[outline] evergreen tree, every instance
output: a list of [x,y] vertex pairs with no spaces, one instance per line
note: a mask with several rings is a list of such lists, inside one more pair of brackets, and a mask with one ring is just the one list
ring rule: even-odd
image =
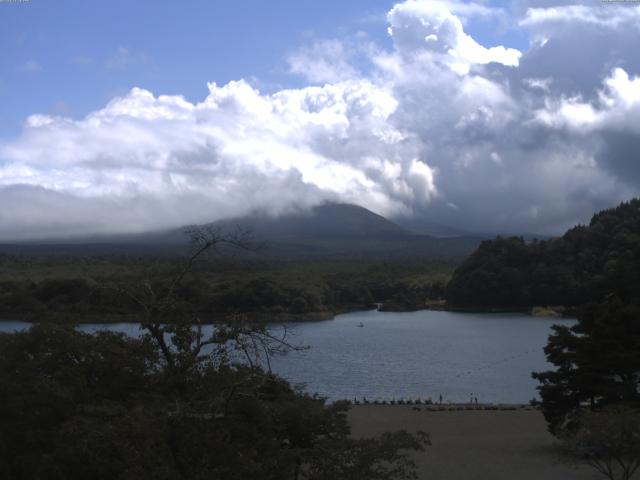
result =
[[575,425],[575,419],[583,406],[595,410],[611,404],[640,405],[640,393],[638,389],[640,381],[640,308],[636,305],[626,305],[618,297],[610,296],[605,302],[590,305],[581,312],[578,323],[572,327],[554,326],[545,351],[548,361],[557,367],[555,371],[533,373],[533,377],[542,383],[538,388],[540,393],[542,410],[548,422],[550,431],[556,434]]

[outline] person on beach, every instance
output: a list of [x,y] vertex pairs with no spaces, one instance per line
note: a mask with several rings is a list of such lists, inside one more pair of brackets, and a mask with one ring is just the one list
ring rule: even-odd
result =
[[442,394],[440,394],[439,397],[439,404],[442,404],[443,400]]

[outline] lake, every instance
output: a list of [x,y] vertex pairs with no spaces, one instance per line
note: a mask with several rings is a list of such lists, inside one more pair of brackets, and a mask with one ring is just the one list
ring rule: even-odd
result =
[[[436,311],[421,311],[404,313],[380,312],[374,310],[337,315],[334,320],[288,323],[289,339],[293,344],[310,346],[308,350],[296,351],[272,361],[273,370],[295,383],[305,382],[306,389],[334,399],[349,398],[385,399],[443,397],[445,402],[468,402],[471,395],[483,403],[525,403],[537,396],[536,383],[531,377],[531,372],[549,369],[543,351],[552,324],[573,324],[574,320],[538,317],[519,314],[479,314]],[[136,336],[140,331],[137,324],[85,324],[78,327],[83,331],[91,332],[101,329],[120,331]],[[1,321],[0,331],[10,331],[29,327],[26,322]]]

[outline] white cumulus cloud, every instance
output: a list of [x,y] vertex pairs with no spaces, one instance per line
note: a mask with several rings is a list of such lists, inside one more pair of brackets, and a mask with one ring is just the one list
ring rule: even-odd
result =
[[[353,202],[393,218],[413,217],[477,231],[555,233],[639,191],[640,169],[633,153],[640,148],[640,52],[630,47],[639,37],[636,6],[524,5],[510,13],[481,3],[408,0],[392,7],[387,16],[391,47],[376,45],[364,34],[338,39],[320,39],[291,53],[287,59],[291,73],[303,77],[309,86],[262,93],[242,79],[222,85],[210,83],[208,96],[196,103],[177,95],[157,95],[140,86],[82,118],[35,113],[25,120],[21,135],[0,144],[0,240],[100,233],[137,232],[241,215],[257,209],[276,214],[329,201]],[[525,51],[505,45],[488,46],[468,33],[467,26],[478,20],[503,24],[507,20],[527,32],[532,43]],[[131,52],[122,50],[114,57],[113,68],[130,64]]]
[[561,127],[566,127],[579,130],[586,134],[591,133],[595,130],[612,130],[629,131],[640,135],[640,77],[636,76],[631,78],[623,68],[617,68],[612,71],[610,76],[605,79],[603,88],[594,102],[586,102],[579,97],[571,98],[563,98],[549,104],[546,109],[538,111],[537,115],[542,122],[552,126]]
[[[0,146],[0,185],[8,189],[18,186],[40,187],[39,198],[51,192],[58,205],[65,201],[85,205],[91,231],[136,231],[175,225],[177,220],[184,223],[209,221],[261,208],[276,213],[326,200],[337,200],[365,204],[386,215],[407,212],[412,202],[427,203],[436,192],[430,166],[404,154],[403,136],[389,121],[398,104],[387,91],[366,82],[346,82],[317,87],[281,91],[271,95],[263,95],[242,80],[222,86],[209,84],[209,94],[202,102],[193,104],[178,96],[156,96],[138,87],[81,120],[41,115],[29,116],[20,138]],[[72,225],[81,224],[82,205],[73,214],[29,208],[29,223],[59,221],[61,232],[68,232]],[[135,202],[140,208],[127,212],[131,218],[124,222],[94,221],[98,205],[110,205],[114,200]],[[398,191],[392,181],[387,183],[369,159],[379,155],[395,166],[408,189]],[[24,221],[23,208],[15,208],[4,214],[0,232],[9,237]],[[159,204],[171,203],[179,213],[178,219],[153,205],[152,199],[163,199]]]
[[437,55],[455,71],[461,73],[468,73],[470,66],[474,64],[485,64],[494,62],[517,67],[521,53],[516,49],[500,46],[488,48],[481,45],[465,32],[461,20],[448,8],[446,4],[435,0],[409,0],[392,8],[387,17],[389,24],[389,31],[399,52],[406,55],[420,55],[428,52],[433,55]]

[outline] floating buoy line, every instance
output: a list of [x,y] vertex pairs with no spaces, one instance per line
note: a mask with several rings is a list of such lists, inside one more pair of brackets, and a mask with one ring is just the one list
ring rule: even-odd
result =
[[533,349],[530,349],[518,354],[512,355],[479,367],[478,367],[456,374],[453,378],[460,378],[466,376],[472,375],[475,373],[492,368],[496,366],[510,362],[516,359],[521,358],[530,354],[539,351],[538,347]]

